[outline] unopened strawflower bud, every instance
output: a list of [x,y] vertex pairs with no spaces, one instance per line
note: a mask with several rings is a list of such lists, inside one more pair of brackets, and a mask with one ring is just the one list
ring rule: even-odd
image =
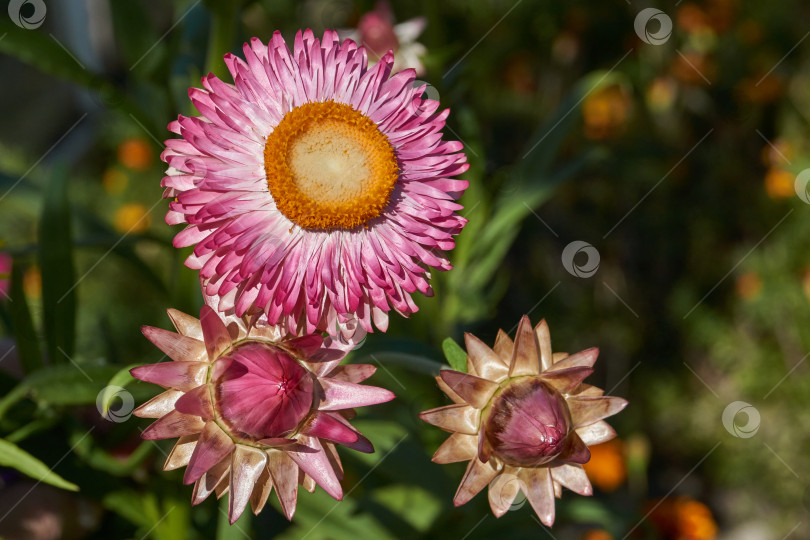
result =
[[255,514],[263,508],[272,489],[276,491],[282,510],[288,519],[294,515],[299,484],[311,492],[317,484],[338,501],[342,498],[342,465],[336,450],[337,444],[363,452],[374,452],[371,443],[350,425],[351,408],[387,402],[395,396],[385,389],[358,384],[375,373],[374,366],[357,364],[341,366],[340,362],[353,344],[319,336],[289,337],[283,328],[268,324],[265,315],[250,317],[221,316],[208,306],[204,306],[199,320],[175,310],[168,312],[179,333],[144,326],[144,335],[170,357],[172,361],[138,367],[130,371],[135,378],[163,386],[167,390],[134,411],[135,416],[158,419],[143,432],[143,438],[152,440],[180,437],[164,466],[165,471],[185,466],[184,483],[194,485],[192,504],[199,504],[215,491],[218,497],[229,492],[229,519],[232,524],[250,503]]
[[[489,484],[489,504],[497,518],[509,510],[518,492],[523,491],[541,521],[548,526],[553,524],[555,515],[554,498],[562,496],[562,485],[581,495],[592,495],[592,487],[582,466],[591,457],[587,446],[611,440],[617,433],[602,419],[621,411],[628,403],[622,398],[603,396],[602,390],[582,382],[591,372],[599,350],[590,349],[571,355],[552,352],[548,326],[542,320],[533,331],[528,317],[524,316],[519,325],[514,342],[501,330],[492,349],[470,334],[465,335],[468,358],[468,373],[442,371],[436,382],[455,404],[420,413],[422,419],[452,433],[434,454],[433,461],[439,463],[470,461],[454,499],[455,506],[463,505]],[[504,478],[517,481],[502,482]]]
[[[570,413],[563,397],[550,386],[539,379],[525,378],[510,385],[493,398],[491,407],[484,428],[485,437],[494,454],[507,464],[531,467],[544,464],[554,459],[563,452],[568,444],[571,424]],[[585,446],[582,455],[582,462],[587,461],[589,454]]]

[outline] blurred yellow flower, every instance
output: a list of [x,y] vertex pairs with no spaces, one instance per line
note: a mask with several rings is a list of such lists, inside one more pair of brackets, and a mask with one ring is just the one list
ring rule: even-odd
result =
[[610,138],[618,134],[624,126],[628,118],[631,101],[627,92],[621,85],[611,85],[606,88],[596,91],[588,95],[583,105],[583,114],[585,135],[589,138],[598,140]]
[[651,82],[646,91],[646,100],[649,108],[655,112],[663,112],[671,108],[675,99],[677,91],[677,84],[671,78],[665,77],[658,77]]
[[717,536],[718,529],[710,510],[706,505],[689,497],[683,496],[657,503],[651,502],[653,509],[650,514],[650,519],[663,533],[664,538],[676,540],[714,540]]
[[113,195],[122,193],[126,189],[129,180],[127,174],[119,169],[112,166],[105,171],[102,177],[102,183],[105,190],[108,194]]
[[128,168],[135,170],[147,170],[151,164],[153,157],[153,152],[149,144],[146,140],[138,138],[128,138],[119,145],[117,153],[119,161]]
[[23,276],[23,290],[26,296],[33,299],[37,299],[41,297],[42,289],[41,270],[36,266],[30,266],[25,272]]
[[749,300],[758,296],[762,288],[762,282],[758,274],[754,272],[746,272],[737,279],[735,288],[738,296],[745,300]]
[[114,215],[114,227],[118,232],[125,233],[134,233],[136,234],[145,232],[149,227],[151,223],[151,219],[148,213],[148,209],[144,205],[137,203],[130,203],[120,206]]
[[767,173],[764,181],[767,194],[774,199],[778,199],[791,197],[795,195],[795,176],[791,173],[783,169],[775,167],[771,167]]
[[624,482],[627,476],[627,470],[624,455],[624,443],[619,438],[608,442],[589,447],[592,457],[583,466],[592,483],[601,490],[607,492],[614,491]]

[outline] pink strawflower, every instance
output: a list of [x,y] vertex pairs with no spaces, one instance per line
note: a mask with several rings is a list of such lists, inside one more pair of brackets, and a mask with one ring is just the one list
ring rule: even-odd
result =
[[368,49],[371,61],[376,62],[389,51],[393,51],[395,60],[393,69],[394,73],[407,69],[414,69],[417,75],[425,74],[425,68],[420,59],[427,51],[425,46],[416,41],[427,25],[427,20],[423,17],[418,17],[396,24],[394,15],[389,3],[385,0],[378,0],[373,11],[366,13],[360,18],[356,29],[343,30],[339,31],[341,38],[354,40]]
[[394,58],[389,52],[372,68],[367,68],[367,52],[350,40],[339,43],[337,33],[328,30],[320,41],[309,30],[297,33],[292,52],[277,31],[267,46],[255,38],[243,47],[246,61],[229,54],[224,59],[236,84],[228,84],[211,75],[202,79],[204,89],[192,88],[188,94],[202,116],[180,117],[168,127],[183,138],[168,140],[162,157],[168,165],[165,196],[174,199],[166,218],[168,224],[189,224],[174,240],[175,247],[196,246],[186,265],[200,271],[205,294],[219,297],[218,310],[239,315],[264,310],[270,324],[282,323],[294,334],[324,330],[334,335],[336,327],[356,321],[367,330],[386,329],[391,308],[406,316],[418,310],[410,295],[416,291],[431,296],[428,267],[451,269],[445,254],[467,221],[454,213],[462,207],[454,202],[466,188],[468,182],[452,178],[468,169],[461,142],[441,140],[448,110],[438,112],[439,102],[422,98],[425,87],[413,88],[414,73],[411,69],[390,77]]
[[549,330],[544,319],[533,330],[528,317],[524,315],[518,326],[514,342],[501,330],[492,349],[470,334],[466,335],[468,373],[447,370],[440,373],[437,382],[454,404],[422,412],[421,419],[452,433],[431,458],[439,464],[470,461],[454,498],[455,506],[463,505],[487,486],[490,507],[496,517],[500,517],[512,508],[518,493],[523,492],[542,523],[550,527],[555,519],[555,497],[562,497],[562,486],[582,495],[592,495],[592,487],[583,466],[591,458],[588,447],[614,439],[616,433],[603,419],[622,411],[628,402],[621,398],[604,395],[603,390],[582,382],[592,373],[599,349],[592,348],[572,355],[552,352]]
[[145,440],[179,438],[164,466],[165,471],[187,466],[183,482],[194,485],[192,504],[200,503],[216,490],[217,497],[229,492],[229,520],[233,524],[250,501],[254,513],[260,512],[274,488],[286,518],[291,519],[295,511],[299,483],[310,492],[319,484],[328,494],[340,501],[343,469],[335,447],[336,443],[363,452],[373,452],[373,445],[348,423],[354,408],[393,400],[394,395],[385,389],[358,384],[375,373],[373,365],[338,365],[352,345],[316,335],[289,338],[281,327],[268,325],[263,315],[251,318],[224,317],[206,305],[201,310],[200,320],[172,309],[168,313],[179,333],[146,326],[143,334],[172,360],[131,369],[133,377],[162,386],[166,391],[134,410],[135,416],[158,419],[141,434]]

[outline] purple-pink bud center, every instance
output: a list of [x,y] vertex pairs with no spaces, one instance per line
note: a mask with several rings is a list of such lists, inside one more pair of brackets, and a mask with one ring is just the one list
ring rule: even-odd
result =
[[313,401],[313,379],[310,373],[286,352],[271,345],[257,342],[248,342],[236,346],[232,351],[217,360],[218,367],[214,373],[221,372],[215,381],[217,411],[220,416],[237,435],[258,440],[264,438],[281,437],[292,433],[310,412]]
[[571,424],[570,413],[563,397],[549,385],[536,378],[528,378],[514,382],[503,390],[494,399],[484,425],[485,435],[494,453],[509,465],[531,467],[550,462],[563,451]]

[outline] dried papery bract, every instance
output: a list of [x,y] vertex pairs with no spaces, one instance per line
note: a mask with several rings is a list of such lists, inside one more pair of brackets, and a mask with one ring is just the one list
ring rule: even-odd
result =
[[363,452],[373,452],[373,445],[349,424],[352,408],[387,402],[395,396],[385,389],[358,384],[375,373],[373,365],[338,365],[352,345],[318,335],[288,337],[285,329],[269,324],[263,316],[244,319],[232,315],[223,318],[207,304],[201,309],[200,320],[175,310],[168,311],[178,333],[146,326],[143,334],[172,360],[131,369],[133,377],[162,386],[166,390],[134,411],[137,416],[157,419],[141,435],[148,440],[179,438],[164,466],[164,471],[185,467],[184,482],[193,485],[192,504],[199,504],[215,491],[218,497],[229,493],[229,519],[232,524],[250,503],[255,514],[261,511],[274,488],[286,518],[291,519],[295,511],[299,484],[312,492],[317,484],[338,501],[344,496],[340,483],[343,471],[336,444]]
[[440,464],[469,461],[468,467],[454,498],[456,507],[464,504],[487,486],[491,509],[498,518],[508,511],[519,491],[523,491],[537,515],[544,524],[552,526],[555,516],[554,498],[562,495],[562,486],[582,495],[592,495],[592,487],[582,466],[590,457],[589,446],[613,439],[617,434],[603,419],[621,411],[628,404],[623,398],[604,396],[602,390],[584,383],[584,379],[592,373],[599,350],[592,348],[572,355],[552,352],[549,330],[544,319],[533,330],[528,317],[524,316],[519,323],[514,342],[501,330],[492,349],[470,334],[465,335],[468,358],[468,373],[442,371],[436,382],[455,404],[421,412],[421,419],[452,433],[433,455],[433,461]]

